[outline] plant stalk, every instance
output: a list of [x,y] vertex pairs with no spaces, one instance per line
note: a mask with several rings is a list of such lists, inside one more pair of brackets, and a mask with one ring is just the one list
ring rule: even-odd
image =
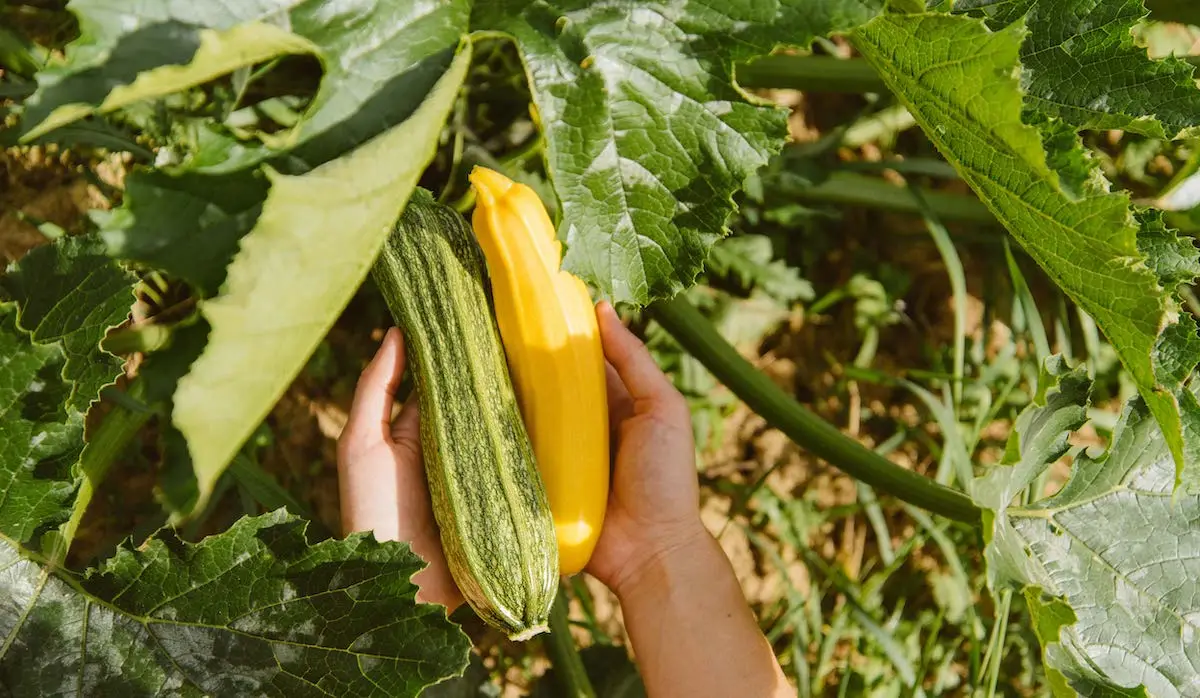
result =
[[692,355],[768,423],[784,432],[791,440],[855,478],[911,504],[949,518],[978,525],[980,521],[980,510],[966,495],[938,484],[918,474],[900,467],[849,438],[798,403],[742,357],[701,313],[680,294],[669,301],[658,301],[648,306],[652,316]]
[[[891,184],[880,178],[842,171],[833,173],[828,179],[814,186],[789,188],[788,193],[800,201],[865,207],[899,213],[920,215],[924,212],[908,189]],[[972,197],[926,190],[924,197],[927,209],[944,222],[964,222],[995,226],[1001,225],[982,202]]]
[[745,88],[775,88],[817,92],[856,93],[885,93],[889,90],[876,71],[865,59],[841,59],[829,56],[771,55],[737,67],[736,78],[739,85]]
[[569,631],[567,594],[565,586],[561,585],[553,603],[549,619],[550,631],[544,641],[558,680],[566,698],[596,698],[596,693],[587,674],[578,649]]

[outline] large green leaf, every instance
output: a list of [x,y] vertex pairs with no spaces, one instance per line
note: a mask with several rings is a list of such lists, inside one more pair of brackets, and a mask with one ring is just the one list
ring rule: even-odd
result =
[[174,176],[155,171],[136,171],[127,177],[122,206],[105,221],[100,234],[107,244],[110,255],[148,265],[193,283],[202,295],[209,297],[217,293],[242,236],[251,230],[261,212],[268,190],[266,178],[252,171],[216,176],[187,172]]
[[364,534],[309,545],[305,537],[305,523],[281,512],[241,520],[227,531],[196,544],[185,544],[168,532],[137,549],[123,548],[101,568],[81,578],[54,571],[4,537],[0,539],[0,638],[0,682],[12,695],[151,696],[417,696],[423,687],[464,670],[470,640],[445,617],[444,607],[417,604],[411,577],[424,563],[403,544],[378,542]]
[[0,533],[20,541],[28,540],[40,526],[65,518],[68,500],[74,488],[68,467],[78,458],[82,446],[83,426],[82,413],[65,408],[72,388],[61,379],[65,359],[60,345],[36,345],[17,327],[15,305],[0,303]]
[[816,36],[848,29],[871,18],[883,6],[880,0],[730,0],[719,5],[673,1],[596,3],[577,0],[553,2],[511,0],[477,4],[472,27],[503,32],[514,37],[526,66],[540,124],[545,134],[548,171],[561,204],[560,234],[569,246],[564,264],[613,299],[641,304],[671,295],[690,285],[703,265],[712,244],[723,235],[733,192],[780,147],[786,134],[784,110],[751,104],[733,84],[733,62],[766,53],[781,43],[806,45]]
[[173,422],[186,437],[198,484],[198,506],[202,506],[225,467],[295,377],[365,277],[390,227],[399,215],[436,148],[437,137],[464,78],[471,52],[465,48],[411,118],[343,157],[323,165],[300,177],[270,173],[271,189],[254,229],[243,238],[219,296],[201,303],[201,311],[211,327],[208,344],[180,383],[174,397]]
[[1128,130],[1159,137],[1170,137],[1196,124],[1200,108],[1200,90],[1195,85],[1191,63],[1172,57],[1151,61],[1145,49],[1135,45],[1131,29],[1148,14],[1141,0],[959,0],[956,10],[983,9],[998,27],[1009,24],[1024,16],[1029,31],[1020,52],[1024,67],[1023,80],[1030,106],[1064,119],[1079,128]]
[[[1070,479],[1058,494],[1028,506],[1013,506],[993,488],[976,488],[976,502],[992,510],[986,555],[991,583],[997,587],[1016,585],[1030,601],[1051,679],[1065,681],[1080,695],[1130,695],[1140,686],[1153,696],[1189,696],[1200,690],[1200,556],[1200,497],[1175,493],[1172,455],[1160,429],[1141,398],[1133,398],[1125,407],[1108,452],[1099,458],[1077,455]],[[997,468],[990,484],[1003,485],[1006,493],[1019,489],[1061,456],[1065,431],[1086,405],[1085,377],[1079,368],[1072,373],[1045,372],[1042,379],[1053,381],[1044,404],[1030,405],[1017,423],[1023,466]]]
[[[1059,176],[1068,171],[1077,184],[1093,180],[1084,159],[1070,159],[1056,152],[1056,169],[1049,168],[1038,129],[1023,122],[1019,55],[1025,31],[1017,24],[992,33],[981,20],[947,15],[883,15],[853,33],[854,42],[908,107],[923,129],[999,220],[1065,292],[1094,319],[1107,336],[1164,430],[1182,480],[1185,468],[1200,467],[1200,455],[1185,453],[1185,423],[1198,418],[1179,389],[1182,378],[1200,359],[1192,328],[1175,324],[1176,307],[1169,283],[1178,283],[1180,246],[1155,244],[1139,247],[1139,223],[1161,243],[1161,223],[1151,218],[1135,218],[1127,194],[1109,193],[1094,185],[1076,187],[1079,191],[1065,191]],[[1195,250],[1191,250],[1184,267],[1190,276],[1196,272]],[[1146,257],[1170,252],[1171,260]]]
[[75,0],[70,7],[80,20],[81,36],[67,48],[66,60],[38,73],[39,90],[26,104],[25,123],[33,129],[26,139],[97,110],[106,111],[191,87],[231,71],[288,53],[312,53],[321,60],[325,75],[314,101],[294,131],[241,162],[248,165],[278,149],[287,149],[310,166],[332,159],[410,117],[420,102],[412,96],[426,94],[445,71],[467,24],[468,0],[422,4],[366,0],[332,3],[315,0],[256,0],[240,2],[193,0],[186,2],[130,3],[119,0]]
[[0,287],[20,305],[18,321],[21,327],[31,333],[33,341],[40,344],[61,343],[67,358],[62,377],[73,385],[68,407],[85,413],[103,386],[112,382],[120,372],[121,360],[98,347],[108,329],[127,319],[133,301],[132,286],[135,278],[106,255],[104,244],[93,235],[64,238],[33,250],[10,268],[0,280]]
[[40,528],[66,517],[74,484],[72,469],[83,450],[83,418],[102,387],[112,382],[121,373],[121,361],[98,348],[106,331],[126,318],[133,300],[131,275],[101,253],[102,243],[91,237],[65,238],[32,251],[0,277],[0,289],[20,304],[0,303],[0,534],[23,543]]

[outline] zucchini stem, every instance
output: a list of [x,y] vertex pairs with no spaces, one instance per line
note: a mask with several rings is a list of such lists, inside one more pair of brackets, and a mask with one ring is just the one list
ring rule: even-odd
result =
[[738,84],[744,88],[763,88],[792,89],[814,92],[858,93],[888,93],[888,88],[876,70],[865,59],[842,59],[831,56],[815,55],[791,55],[779,54],[764,57],[736,67],[736,77]]
[[587,674],[579,651],[569,631],[567,594],[565,586],[561,585],[552,606],[549,617],[550,632],[544,639],[546,650],[556,671],[556,675],[566,698],[596,698],[596,693]]
[[681,294],[670,300],[653,302],[649,307],[652,316],[691,354],[752,409],[796,443],[858,480],[909,503],[948,518],[980,525],[980,510],[966,495],[899,466],[871,451],[830,425],[797,402],[747,361],[720,335],[712,324]]

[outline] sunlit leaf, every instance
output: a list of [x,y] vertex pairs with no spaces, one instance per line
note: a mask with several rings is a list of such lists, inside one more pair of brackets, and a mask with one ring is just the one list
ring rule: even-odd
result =
[[398,217],[436,147],[437,137],[464,77],[471,53],[465,49],[410,119],[349,154],[301,176],[270,175],[271,189],[254,229],[241,242],[241,247],[230,266],[221,294],[202,303],[201,311],[211,327],[208,344],[180,383],[174,398],[173,422],[186,438],[198,485],[197,507],[203,505],[216,481],[234,455],[286,389],[364,279],[390,227]]
[[[1200,468],[1199,459],[1185,457],[1183,406],[1171,377],[1157,373],[1153,354],[1171,353],[1173,362],[1196,366],[1200,354],[1184,332],[1166,331],[1176,320],[1173,290],[1161,285],[1174,277],[1175,262],[1146,256],[1170,253],[1173,260],[1181,249],[1176,245],[1139,247],[1139,222],[1153,235],[1160,236],[1161,222],[1134,216],[1128,195],[1085,187],[1070,193],[1063,188],[1059,171],[1049,168],[1038,130],[1022,121],[1023,102],[1019,82],[1023,28],[1016,24],[992,33],[981,20],[943,15],[886,15],[853,32],[854,41],[907,106],[927,134],[1001,222],[1058,285],[1095,320],[1110,341],[1164,430],[1182,480],[1184,468]],[[1091,173],[1078,169],[1074,181],[1083,183]],[[1088,167],[1085,160],[1075,160],[1077,168]],[[1060,157],[1060,167],[1071,167]]]
[[551,3],[509,0],[478,5],[471,21],[474,28],[506,32],[516,40],[529,73],[538,120],[545,133],[548,171],[561,205],[560,235],[569,247],[563,264],[615,300],[640,304],[671,295],[690,285],[702,267],[711,245],[723,235],[732,207],[731,194],[782,145],[786,132],[785,111],[751,103],[733,84],[733,62],[769,52],[779,44],[808,45],[816,36],[849,29],[876,14],[884,3],[877,0],[731,0],[720,4],[659,2],[590,3],[579,0]]
[[1095,458],[1082,453],[1075,458],[1070,479],[1058,494],[1026,506],[1014,506],[1007,495],[1032,481],[1063,453],[1066,432],[1086,407],[1086,378],[1079,368],[1071,372],[1052,370],[1042,373],[1046,402],[1029,406],[1019,419],[1012,439],[1021,444],[1020,464],[996,468],[988,484],[1006,486],[1000,489],[975,487],[975,501],[991,510],[986,551],[990,582],[998,589],[1011,584],[1023,589],[1031,601],[1052,679],[1059,674],[1079,695],[1137,695],[1139,686],[1153,696],[1187,696],[1200,689],[1196,635],[1200,630],[1200,497],[1174,492],[1175,472],[1168,443],[1142,399],[1134,397],[1125,407],[1107,453]]

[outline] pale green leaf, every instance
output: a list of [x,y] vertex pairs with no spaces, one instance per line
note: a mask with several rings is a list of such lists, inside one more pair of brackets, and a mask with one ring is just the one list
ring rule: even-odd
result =
[[212,328],[207,347],[180,383],[174,398],[173,421],[187,439],[199,490],[197,508],[202,507],[219,475],[300,370],[365,277],[391,225],[399,215],[436,147],[437,137],[464,78],[470,54],[465,48],[410,119],[350,153],[301,176],[270,175],[271,189],[256,226],[244,239],[230,267],[220,296],[202,303],[201,312]]
[[411,96],[426,94],[448,67],[456,43],[465,30],[470,5],[464,0],[422,4],[355,0],[336,3],[281,0],[194,0],[135,4],[120,0],[74,0],[70,9],[79,17],[82,35],[67,48],[66,60],[38,73],[39,91],[26,103],[25,122],[29,128],[51,118],[41,131],[99,109],[106,111],[143,99],[182,90],[222,74],[281,55],[302,52],[316,54],[325,72],[319,91],[301,122],[284,136],[273,138],[268,146],[249,142],[238,164],[245,167],[283,150],[290,150],[293,157],[312,166],[330,160],[410,117],[418,104]]
[[731,0],[719,4],[676,2],[509,1],[477,4],[471,25],[477,29],[503,32],[514,37],[527,68],[539,123],[545,134],[548,173],[561,203],[560,236],[568,243],[564,265],[616,301],[643,304],[654,298],[668,297],[692,284],[733,209],[731,194],[780,147],[786,134],[785,111],[751,103],[733,84],[733,63],[772,51],[779,43],[806,45],[816,36],[847,30],[877,14],[883,3],[877,0]]
[[[1171,267],[1163,261],[1148,259],[1138,244],[1138,225],[1126,194],[1107,193],[1088,186],[1070,194],[1063,190],[1058,174],[1048,166],[1038,130],[1023,122],[1018,58],[1025,31],[1017,24],[991,33],[980,20],[944,15],[884,15],[853,33],[854,42],[908,107],[932,140],[993,213],[1071,299],[1085,310],[1105,333],[1163,428],[1181,474],[1185,466],[1185,447],[1178,398],[1156,373],[1152,353],[1164,351],[1159,339],[1174,320],[1174,302],[1155,270]],[[1185,359],[1194,367],[1200,355],[1188,354]],[[1181,337],[1167,333],[1168,342]]]
[[1048,357],[1039,380],[1039,392],[1032,404],[1020,413],[1011,433],[1003,460],[972,481],[972,497],[982,506],[997,510],[1007,507],[1019,492],[1030,485],[1048,466],[1065,454],[1069,446],[1068,435],[1086,422],[1086,406],[1091,383],[1083,366],[1071,370],[1060,355]]
[[[278,27],[256,22],[247,22],[222,31],[203,29],[198,31],[198,46],[190,61],[183,65],[160,65],[140,72],[132,83],[113,87],[98,105],[76,102],[54,106],[52,111],[40,119],[45,91],[37,93],[29,100],[31,120],[36,120],[36,125],[23,135],[23,140],[30,141],[48,132],[94,113],[107,113],[143,100],[159,97],[198,85],[242,67],[253,65],[283,54],[318,53],[319,49],[303,38]],[[42,87],[54,84],[49,74],[44,74],[38,79]],[[118,45],[117,50],[129,50],[123,45]],[[131,38],[125,36],[124,42],[132,42]]]
[[142,697],[147,696],[418,696],[423,687],[464,670],[469,641],[438,606],[417,604],[411,577],[424,563],[403,544],[377,542],[364,534],[309,545],[304,523],[281,512],[243,519],[227,531],[196,544],[183,543],[168,531],[137,549],[123,548],[104,566],[81,579],[55,571],[5,538],[0,538],[0,633],[0,683],[13,695],[58,695]]
[[1127,402],[1107,453],[1096,459],[1082,453],[1075,458],[1070,479],[1058,494],[1026,506],[1011,506],[1009,494],[1038,475],[1063,453],[1066,432],[1086,407],[1086,379],[1080,369],[1069,373],[1050,371],[1042,379],[1056,381],[1047,391],[1046,403],[1030,405],[1017,421],[1014,437],[1022,444],[1021,462],[1015,466],[1000,466],[992,482],[1011,486],[997,490],[976,487],[974,497],[979,504],[989,509],[986,556],[990,583],[996,588],[1012,585],[1022,589],[1030,601],[1050,677],[1082,695],[1140,695],[1139,686],[1153,696],[1188,696],[1200,689],[1200,644],[1195,641],[1200,628],[1200,497],[1176,493],[1172,455],[1161,430],[1140,397]]
[[812,284],[800,276],[799,270],[781,259],[774,259],[774,249],[770,238],[763,235],[741,235],[723,240],[713,247],[707,264],[709,274],[731,277],[745,290],[757,288],[782,303],[787,304],[798,301],[811,301],[815,296]]

